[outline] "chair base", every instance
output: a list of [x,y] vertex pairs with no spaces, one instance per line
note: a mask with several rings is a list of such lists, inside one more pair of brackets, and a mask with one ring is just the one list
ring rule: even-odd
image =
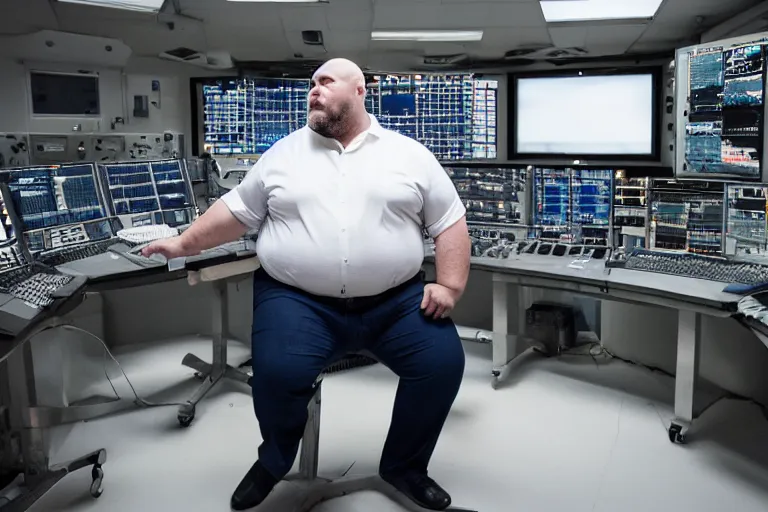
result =
[[[401,506],[406,510],[414,512],[426,512],[430,510],[419,506],[412,501],[378,476],[360,477],[344,477],[334,480],[319,478],[308,480],[304,479],[301,475],[289,475],[284,481],[280,482],[271,495],[259,506],[255,508],[253,512],[309,512],[320,503],[363,491],[372,491],[380,493]],[[471,509],[455,507],[450,507],[444,510],[450,511],[477,512]]]
[[197,390],[192,397],[179,407],[178,416],[178,421],[182,427],[186,427],[190,426],[194,419],[197,405],[220,380],[227,379],[250,385],[251,377],[247,374],[227,364],[219,371],[215,370],[216,366],[205,362],[198,357],[190,353],[185,356],[182,362],[183,365],[196,371],[204,381]]
[[26,485],[25,478],[22,474],[10,485],[6,489],[0,490],[0,512],[26,512],[55,485],[70,473],[91,466],[92,470],[92,483],[90,489],[91,496],[98,499],[103,493],[102,483],[104,476],[102,466],[106,461],[106,449],[101,449],[63,464],[50,467],[44,474],[36,477],[30,485]]

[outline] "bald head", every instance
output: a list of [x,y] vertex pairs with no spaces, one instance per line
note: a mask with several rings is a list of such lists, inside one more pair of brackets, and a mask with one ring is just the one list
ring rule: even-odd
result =
[[357,64],[347,59],[341,58],[335,58],[326,62],[318,68],[313,76],[313,80],[320,76],[326,75],[333,76],[340,80],[356,85],[361,85],[364,89],[365,81],[364,76],[362,71]]
[[345,140],[355,136],[367,128],[370,121],[365,110],[364,101],[366,91],[365,80],[362,70],[353,62],[347,59],[335,58],[326,62],[315,71],[312,78],[312,88],[309,95],[309,102],[310,110],[308,123],[310,128],[323,136],[336,139],[346,145]]

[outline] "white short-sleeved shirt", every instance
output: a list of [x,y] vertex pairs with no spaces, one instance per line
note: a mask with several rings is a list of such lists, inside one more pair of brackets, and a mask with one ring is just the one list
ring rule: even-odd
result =
[[423,226],[434,238],[461,219],[467,212],[450,178],[430,151],[417,141],[383,128],[371,115],[371,127],[345,149],[338,141],[320,136],[306,126],[281,139],[262,156],[240,184],[221,198],[233,214],[250,229],[258,229],[257,252],[264,270],[275,279],[313,294],[335,297],[359,297],[376,295],[404,282],[418,273],[424,260]]

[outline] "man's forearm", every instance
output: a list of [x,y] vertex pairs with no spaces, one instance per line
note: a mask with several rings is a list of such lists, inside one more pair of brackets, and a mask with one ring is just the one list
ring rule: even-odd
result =
[[464,292],[469,275],[471,244],[465,218],[462,219],[435,238],[436,282],[456,292],[458,299]]
[[190,254],[196,254],[202,251],[236,240],[245,234],[247,229],[230,211],[223,201],[218,200],[183,233],[180,238],[185,251]]

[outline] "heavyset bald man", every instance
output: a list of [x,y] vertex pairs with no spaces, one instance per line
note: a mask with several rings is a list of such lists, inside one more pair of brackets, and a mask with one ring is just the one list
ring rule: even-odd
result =
[[[239,238],[249,230],[258,230],[257,251],[262,266],[254,275],[252,344],[254,408],[263,439],[258,459],[235,490],[230,505],[237,511],[258,506],[292,467],[298,451],[315,382],[324,368],[349,353],[366,350],[400,377],[391,423],[380,461],[379,475],[422,507],[441,511],[451,504],[450,495],[428,476],[428,465],[462,381],[465,355],[450,314],[462,295],[468,278],[470,248],[464,207],[450,179],[430,151],[416,141],[382,127],[364,108],[365,80],[359,67],[346,59],[330,59],[312,77],[307,125],[282,139],[262,155],[241,184],[217,201],[182,235],[150,244],[144,251],[145,257],[157,252],[168,258],[187,256]],[[423,229],[434,238],[436,249],[436,283],[425,284],[419,276],[424,257]]]

